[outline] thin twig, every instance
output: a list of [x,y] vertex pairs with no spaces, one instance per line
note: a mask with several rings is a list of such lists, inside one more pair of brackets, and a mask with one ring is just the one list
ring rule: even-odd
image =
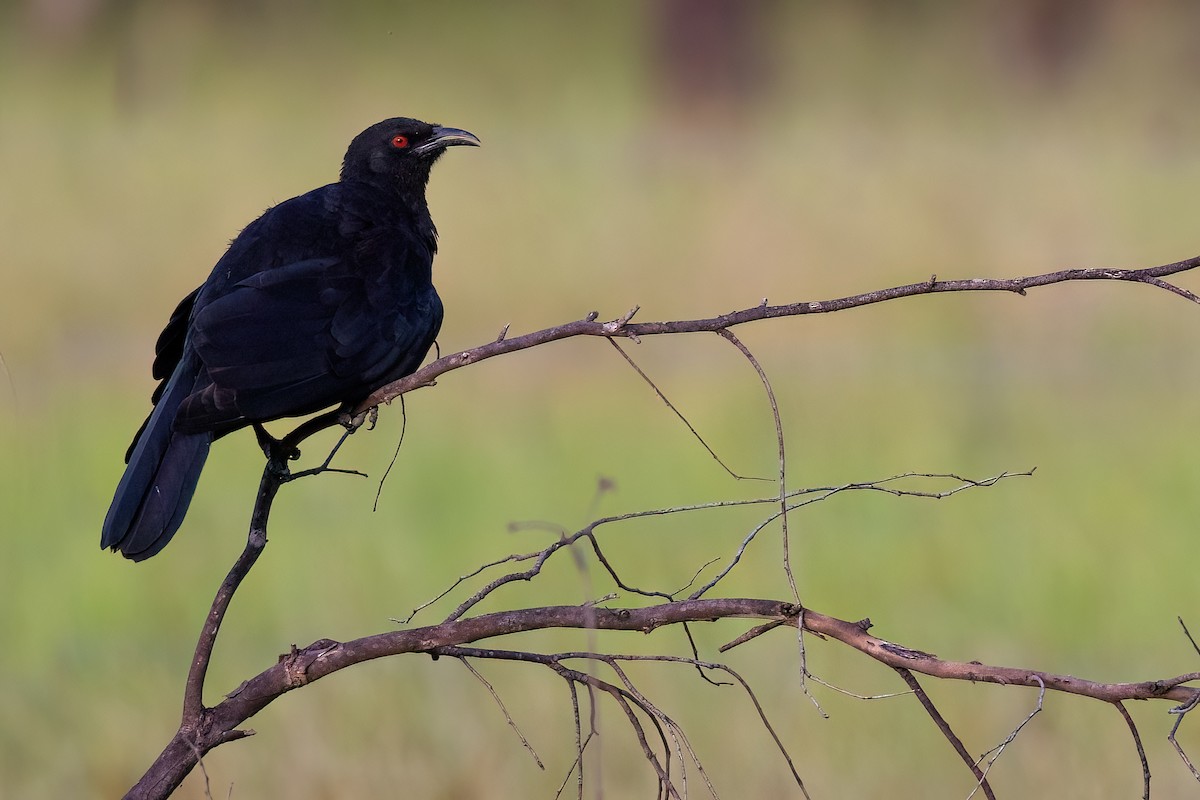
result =
[[518,738],[522,745],[528,752],[540,770],[545,770],[544,764],[509,712],[493,685],[476,669],[469,662],[465,656],[458,659],[487,690],[500,710],[509,726]]
[[583,792],[583,777],[584,741],[582,736],[581,719],[576,684],[572,681],[566,680],[570,694],[576,742],[576,758],[568,770],[563,781],[554,797],[558,800],[570,779],[571,775],[575,773],[578,766],[577,797],[582,800]]
[[724,653],[765,633],[778,627],[786,625],[788,621],[780,619],[772,621],[755,626],[732,640],[719,647],[718,652]]
[[696,661],[696,671],[703,680],[714,686],[720,686],[729,685],[728,682],[720,681],[710,678],[704,668],[701,664],[699,650],[694,637],[690,623],[682,623],[682,627],[686,637],[692,656]]
[[[548,531],[559,537],[544,549],[535,553],[511,555],[489,563],[461,577],[450,588],[416,609],[421,610],[444,596],[466,579],[480,574],[489,568],[506,563],[535,560],[534,565],[527,570],[509,573],[494,580],[461,603],[446,620],[457,619],[500,587],[509,583],[528,581],[537,576],[549,558],[561,548],[572,545],[581,538],[589,538],[601,564],[622,590],[648,597],[674,598],[677,594],[643,589],[624,583],[595,541],[595,531],[603,526],[633,521],[649,517],[663,516],[725,508],[779,503],[777,496],[737,500],[726,500],[638,511],[596,519],[569,536],[562,525],[544,521],[529,521],[509,524],[510,530],[529,528]],[[968,479],[951,473],[904,473],[877,480],[832,486],[811,487],[788,491],[787,499],[806,498],[786,506],[789,512],[843,493],[857,491],[877,491],[894,496],[930,499],[944,499],[968,489],[990,487],[1007,478],[1033,475],[1033,469],[1020,472],[1006,472],[981,480]],[[690,595],[691,600],[700,597],[717,585],[739,562],[749,545],[761,530],[779,518],[781,512],[777,511],[757,525],[746,535],[731,560],[714,578]],[[950,489],[936,492],[899,488],[890,485],[899,481],[913,478],[953,480],[960,484]]]
[[204,787],[204,795],[207,800],[213,800],[211,789],[210,779],[205,765],[203,755],[193,742],[189,742],[195,754],[198,767],[202,775]]
[[623,581],[601,548],[593,530],[586,527],[582,537],[590,544],[597,559],[617,587],[626,592],[649,598],[655,597],[670,600],[675,596],[669,593],[656,590],[647,590],[632,586]]
[[984,780],[992,767],[1000,757],[1009,744],[1013,742],[1022,730],[1036,715],[1042,711],[1046,690],[1045,684],[1035,674],[1034,678],[1039,682],[1039,693],[1035,708],[1028,714],[1026,718],[1013,729],[999,745],[984,753],[976,763],[976,765],[991,753],[991,755],[979,781],[966,800],[969,800],[983,786]]
[[401,430],[391,459],[380,480],[376,493],[372,509],[373,513],[377,511],[383,487],[397,460],[404,441],[407,428],[407,418],[404,398],[400,397],[400,406]]
[[832,683],[810,672],[807,678],[837,693],[850,698],[863,701],[872,701],[893,699],[914,694],[911,690],[873,694],[864,694],[852,691]]
[[1125,721],[1132,736],[1137,752],[1143,775],[1143,800],[1150,800],[1151,780],[1151,774],[1145,750],[1136,724],[1123,703],[1117,701],[1114,705]]
[[1200,703],[1200,692],[1197,692],[1185,702],[1169,710],[1171,714],[1178,715],[1167,738],[1195,779],[1200,783],[1200,773],[1178,742],[1176,734],[1185,716],[1196,708]]
[[785,440],[778,403],[771,383],[765,371],[753,353],[727,328],[719,328],[716,332],[738,349],[756,372],[765,391],[772,412],[777,443],[778,465],[778,497],[780,509],[779,517],[781,526],[783,556],[782,560],[789,587],[795,602],[801,603],[791,564],[791,555],[789,529],[786,453]]
[[822,707],[817,697],[811,690],[808,684],[808,678],[814,677],[808,668],[806,640],[806,632],[810,629],[806,622],[807,610],[801,605],[797,604],[796,609],[797,614],[796,623],[796,638],[798,654],[800,689],[823,719],[828,719],[829,715]]
[[705,569],[706,569],[719,561],[719,558],[712,558],[697,568],[688,582],[681,587],[668,593],[670,597],[674,598],[686,591],[693,586]]
[[406,625],[420,612],[436,603],[448,595],[464,582],[480,574],[493,567],[506,563],[527,561],[538,557],[542,551],[532,553],[520,554],[512,554],[500,559],[482,565],[470,572],[460,576],[449,586],[437,595],[415,607],[407,617],[401,619],[395,618],[389,618],[394,623]]
[[634,360],[615,340],[610,338],[608,341],[627,363],[655,393],[658,397],[684,424],[695,438],[726,473],[737,480],[768,481],[772,479],[756,476],[744,476],[732,470],[707,442],[686,417],[667,397],[654,381],[648,376]]
[[[327,473],[346,474],[367,477],[365,473],[357,470],[334,468],[330,466],[334,458],[348,438],[357,431],[368,417],[372,420],[372,427],[377,414],[377,409],[368,409],[348,421],[343,414],[339,414],[334,421],[344,426],[344,430],[322,463],[316,467],[293,473],[285,473],[280,480],[285,483],[304,478]],[[302,426],[275,445],[281,451],[285,442],[293,441],[297,431],[304,430]],[[299,458],[299,452],[294,445],[288,445],[286,452],[289,459]],[[332,427],[332,422],[326,427]]]
[[995,796],[986,778],[985,773],[980,770],[961,741],[941,714],[915,677],[909,670],[902,667],[895,667],[897,672],[915,694],[927,713],[978,781],[978,786],[982,789],[989,800],[995,800]]
[[1182,629],[1192,646],[1197,655],[1200,655],[1200,645],[1198,645],[1196,640],[1192,635],[1184,622],[1181,616],[1177,616],[1177,619]]

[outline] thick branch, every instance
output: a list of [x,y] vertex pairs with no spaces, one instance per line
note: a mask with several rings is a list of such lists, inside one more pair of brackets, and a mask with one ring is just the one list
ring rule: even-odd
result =
[[[201,756],[224,742],[247,735],[237,727],[285,693],[363,661],[406,653],[425,652],[511,634],[551,628],[618,630],[649,632],[666,625],[732,618],[780,620],[795,625],[800,607],[777,600],[737,598],[686,600],[641,608],[617,609],[588,606],[558,606],[499,612],[425,627],[382,633],[342,643],[324,640],[294,651],[245,683],[215,707],[203,710],[201,722],[189,731],[180,731],[146,776],[160,776],[156,781],[139,783],[130,797],[165,797],[179,782],[162,778],[165,774],[181,780]],[[1127,683],[1102,683],[1035,670],[946,660],[869,635],[865,623],[848,622],[805,609],[803,617],[805,629],[842,642],[891,667],[947,679],[1036,686],[1111,702],[1132,699],[1163,699],[1184,703],[1200,699],[1200,688],[1183,685],[1200,679],[1200,672],[1162,680]],[[170,786],[165,793],[155,789]]]
[[865,631],[870,622],[853,623],[826,616],[806,609],[804,613],[805,628],[838,640],[891,667],[906,669],[937,678],[1036,687],[1043,684],[1046,689],[1085,696],[1110,702],[1134,699],[1163,699],[1186,702],[1200,695],[1200,688],[1182,685],[1200,679],[1200,671],[1167,679],[1134,683],[1101,683],[1065,675],[1058,675],[1031,669],[985,665],[977,662],[963,662],[943,660],[934,655],[902,646],[870,635]]

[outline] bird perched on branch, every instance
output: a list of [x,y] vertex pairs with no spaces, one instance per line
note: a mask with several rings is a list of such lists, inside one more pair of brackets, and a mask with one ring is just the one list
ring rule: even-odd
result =
[[274,206],[240,232],[202,285],[181,301],[158,339],[152,373],[160,382],[152,397],[153,409],[126,454],[127,466],[103,524],[101,545],[138,562],[154,555],[166,545],[182,523],[212,441],[235,430],[271,420],[313,413],[337,405],[349,411],[378,388],[418,369],[439,331],[444,311],[430,276],[438,238],[424,196],[432,165],[449,146],[481,144],[471,132],[396,117],[371,126],[353,139],[344,158],[340,180]]

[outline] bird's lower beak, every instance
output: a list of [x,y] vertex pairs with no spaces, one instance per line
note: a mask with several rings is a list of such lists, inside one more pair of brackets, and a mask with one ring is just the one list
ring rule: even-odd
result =
[[413,149],[419,153],[431,152],[453,146],[480,146],[481,142],[478,137],[467,131],[455,128],[438,126],[433,129],[430,139]]

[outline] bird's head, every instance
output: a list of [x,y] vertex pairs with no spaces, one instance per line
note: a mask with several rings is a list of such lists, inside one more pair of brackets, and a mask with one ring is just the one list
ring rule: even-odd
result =
[[436,125],[409,118],[393,118],[372,125],[353,139],[347,151],[341,172],[341,181],[360,181],[403,192],[423,191],[433,164],[446,148],[459,145],[480,146],[480,139],[464,130]]

